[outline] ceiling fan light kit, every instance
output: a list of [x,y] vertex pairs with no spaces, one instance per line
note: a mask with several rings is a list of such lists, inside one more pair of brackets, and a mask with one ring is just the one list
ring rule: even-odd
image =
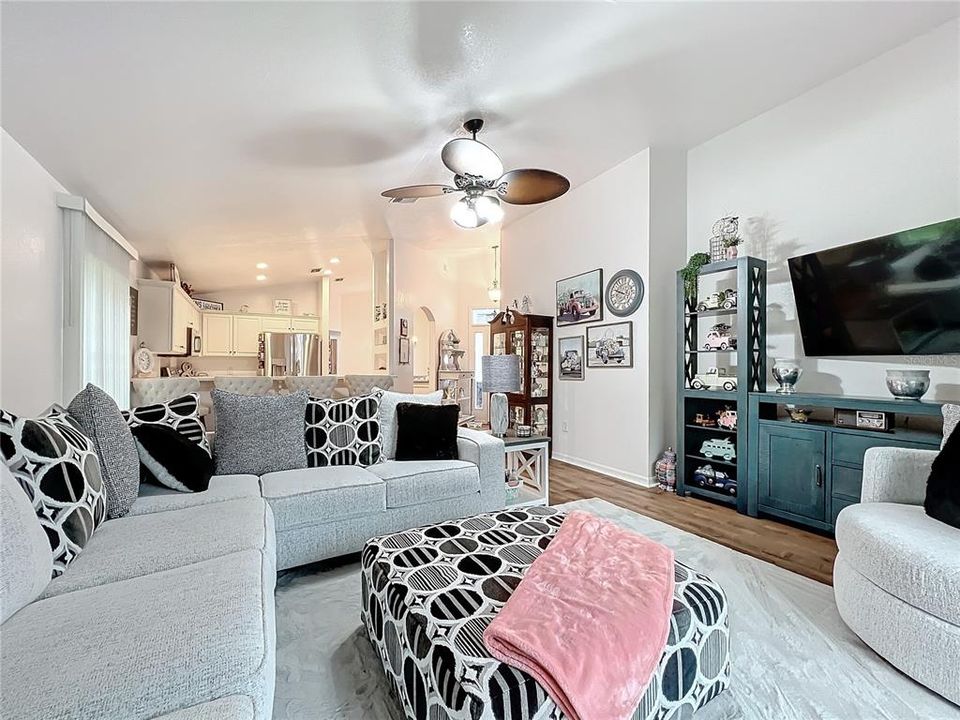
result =
[[569,189],[570,183],[566,178],[552,171],[537,169],[519,169],[504,173],[502,161],[493,150],[475,138],[483,125],[483,119],[471,119],[464,123],[464,128],[473,138],[456,138],[446,143],[441,152],[441,159],[445,166],[454,173],[454,187],[438,184],[399,187],[384,191],[381,195],[395,202],[412,202],[418,199],[462,192],[465,196],[454,204],[449,216],[460,227],[471,229],[502,221],[505,214],[501,201],[509,204],[524,205],[543,203],[559,197]]

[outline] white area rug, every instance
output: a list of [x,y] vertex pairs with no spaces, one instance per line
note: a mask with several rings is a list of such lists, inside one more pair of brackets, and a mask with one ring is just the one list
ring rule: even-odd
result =
[[[954,720],[960,718],[960,709],[890,667],[845,627],[834,605],[832,588],[665,524],[597,499],[576,501],[567,505],[602,515],[674,548],[677,559],[717,580],[728,594],[731,612],[731,645],[733,676],[731,688],[696,715],[697,720]],[[361,627],[359,566],[358,562],[331,569],[306,568],[287,573],[277,583],[277,676],[274,720],[403,720],[389,693],[380,662]]]

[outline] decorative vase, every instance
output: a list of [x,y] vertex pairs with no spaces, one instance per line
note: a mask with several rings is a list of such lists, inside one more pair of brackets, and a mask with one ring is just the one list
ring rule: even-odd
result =
[[886,370],[886,385],[896,400],[920,400],[930,387],[930,370]]
[[726,257],[729,261],[729,259],[736,259],[738,256],[738,245],[731,245],[726,247]]
[[773,378],[777,381],[780,386],[776,391],[779,394],[796,394],[795,384],[799,381],[802,370],[795,360],[787,359],[777,359],[772,370]]
[[502,437],[506,434],[509,424],[508,399],[505,393],[500,392],[490,394],[490,419],[491,433],[497,437]]

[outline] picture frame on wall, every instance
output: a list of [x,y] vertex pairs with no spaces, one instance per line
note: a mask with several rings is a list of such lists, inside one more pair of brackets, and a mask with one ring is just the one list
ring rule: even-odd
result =
[[399,364],[409,364],[410,360],[410,345],[409,338],[401,337],[399,340]]
[[224,307],[223,303],[218,301],[213,301],[197,298],[191,298],[200,311],[222,311]]
[[601,321],[603,317],[603,273],[601,268],[556,281],[556,320],[557,326],[562,326],[588,322]]
[[633,345],[632,320],[591,326],[586,329],[586,367],[591,368],[632,368],[634,360]]
[[559,380],[574,381],[582,381],[584,377],[585,357],[585,339],[583,335],[564,337],[558,339],[558,356]]
[[293,302],[291,299],[281,298],[275,298],[273,301],[273,308],[274,314],[283,315],[293,315]]

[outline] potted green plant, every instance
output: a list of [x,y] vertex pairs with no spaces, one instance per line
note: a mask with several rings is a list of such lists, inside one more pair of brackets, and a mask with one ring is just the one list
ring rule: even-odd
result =
[[704,252],[699,252],[690,257],[686,266],[680,272],[684,285],[684,292],[687,299],[691,301],[695,301],[698,293],[698,278],[702,267],[710,263],[710,256]]

